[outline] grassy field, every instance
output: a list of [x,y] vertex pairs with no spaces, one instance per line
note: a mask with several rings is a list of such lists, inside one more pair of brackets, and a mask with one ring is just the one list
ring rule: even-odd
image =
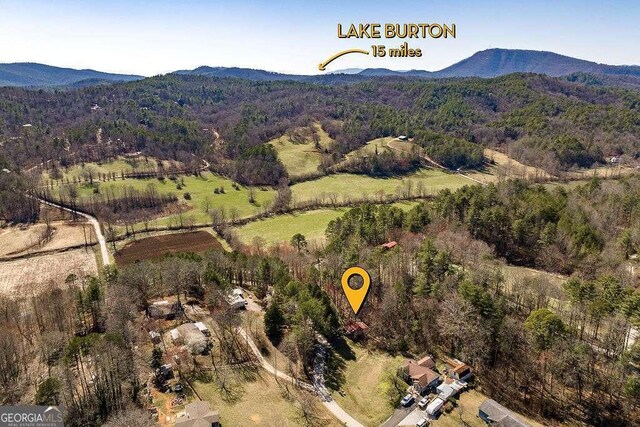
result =
[[[321,209],[277,216],[252,222],[235,228],[241,240],[246,244],[251,244],[256,237],[263,239],[266,244],[274,245],[280,243],[288,243],[293,235],[297,233],[303,234],[309,243],[314,242],[320,243],[325,241],[325,233],[327,226],[330,221],[343,215],[349,208],[336,208],[334,209]],[[404,211],[408,211],[418,203],[417,201],[396,202],[392,205],[399,208]]]
[[523,164],[509,157],[505,154],[492,149],[484,149],[484,156],[496,164],[502,175],[512,178],[529,179],[547,179],[551,178],[551,175],[542,169],[526,165]]
[[255,221],[240,227],[236,227],[236,230],[244,244],[251,244],[257,236],[262,239],[268,244],[276,244],[282,242],[289,242],[294,234],[299,233],[303,234],[306,238],[308,242],[317,241],[324,241],[324,233],[329,222],[334,219],[338,218],[346,212],[346,208],[341,208],[337,209],[324,209],[281,215],[266,219]]
[[299,183],[291,187],[294,199],[298,201],[307,201],[319,198],[328,198],[330,194],[335,194],[339,202],[347,199],[358,200],[366,197],[375,199],[381,196],[402,194],[408,186],[412,185],[412,194],[418,194],[421,185],[424,190],[424,194],[435,194],[441,190],[447,188],[454,190],[470,183],[469,181],[455,174],[450,174],[443,171],[428,169],[424,169],[403,177],[383,178],[374,178],[363,175],[348,174],[330,175],[316,180]]
[[[438,419],[431,422],[430,426],[439,427],[458,427],[463,425],[470,427],[486,427],[487,425],[478,415],[479,406],[489,397],[476,390],[470,390],[461,393],[458,400],[458,406],[453,409],[450,413],[441,415]],[[516,414],[522,419],[529,423],[533,427],[541,427],[543,425],[522,415]]]
[[[130,173],[136,170],[146,170],[155,169],[158,165],[158,161],[150,157],[137,157],[135,158],[119,158],[110,162],[98,163],[84,163],[75,165],[61,170],[63,180],[71,180],[84,177],[90,171],[95,176],[101,174],[115,173],[119,177],[121,172]],[[162,161],[163,166],[168,169],[172,164],[177,168],[182,168],[181,164],[177,162]],[[43,182],[46,183],[52,178],[46,170],[43,174]]]
[[307,395],[306,400],[302,393],[289,384],[282,382],[277,383],[274,377],[261,370],[256,378],[248,379],[244,378],[235,378],[235,371],[227,370],[227,381],[231,383],[231,393],[223,395],[215,383],[193,382],[193,386],[203,400],[211,402],[212,408],[220,412],[220,421],[223,426],[296,426],[305,424],[301,418],[300,399],[312,404],[315,415],[318,419],[318,425],[329,426],[337,426],[341,424],[324,408],[316,396]]
[[383,353],[369,351],[361,346],[347,341],[352,352],[351,357],[341,360],[344,365],[342,371],[344,379],[341,387],[344,397],[337,391],[332,392],[332,396],[342,408],[360,422],[367,426],[377,426],[381,424],[393,413],[394,409],[385,395],[385,388],[384,379],[386,374],[398,368],[403,360],[401,356],[393,357]]
[[374,154],[377,148],[378,153],[382,153],[391,149],[387,145],[388,142],[394,139],[393,137],[382,137],[370,141],[365,145],[347,154],[346,157],[347,160],[358,155],[367,155]]
[[[104,192],[111,188],[115,188],[117,192],[123,187],[132,187],[138,190],[143,190],[152,184],[162,194],[175,194],[183,207],[182,212],[182,217],[193,217],[196,223],[206,223],[211,222],[210,215],[204,210],[208,203],[210,211],[216,208],[224,207],[228,217],[235,208],[238,218],[254,215],[259,212],[262,207],[270,202],[275,195],[275,191],[269,188],[264,191],[258,187],[254,189],[256,200],[256,204],[249,203],[249,188],[245,187],[236,190],[232,187],[233,181],[221,176],[205,172],[200,176],[185,176],[180,178],[184,183],[181,190],[177,190],[177,182],[167,179],[163,181],[154,178],[146,179],[129,179],[103,182],[99,183],[100,192]],[[167,215],[152,222],[151,226],[174,224],[178,221],[178,214]],[[78,186],[79,199],[87,199],[93,196],[94,190],[88,183]],[[224,187],[224,194],[215,194],[214,189]],[[184,199],[185,192],[190,194],[191,200]],[[54,192],[59,189],[55,188]]]
[[[316,149],[312,140],[307,138],[303,143],[292,142],[288,135],[284,135],[269,142],[275,149],[279,158],[284,165],[290,177],[295,177],[318,172],[322,157],[322,153]],[[319,138],[319,143],[323,148],[328,146],[333,142],[328,135],[317,123],[315,129]]]

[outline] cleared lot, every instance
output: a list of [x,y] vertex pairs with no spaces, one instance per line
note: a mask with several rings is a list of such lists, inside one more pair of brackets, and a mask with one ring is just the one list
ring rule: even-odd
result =
[[43,223],[39,223],[21,227],[15,226],[0,229],[0,256],[17,255],[23,253],[40,252],[67,248],[82,245],[86,242],[90,244],[96,241],[93,231],[93,227],[84,222],[77,222],[55,221],[51,223],[53,229],[53,233],[48,241],[42,242],[47,226]]
[[114,255],[117,264],[122,265],[146,259],[151,259],[160,257],[167,253],[188,252],[200,252],[208,250],[224,250],[219,241],[211,234],[205,231],[197,231],[193,232],[168,234],[143,238],[132,242],[126,245]]
[[98,270],[94,252],[91,250],[77,249],[75,250],[47,255],[42,255],[0,263],[0,295],[16,298],[34,296],[47,289],[56,287],[61,288],[66,287],[65,280],[70,274],[74,274],[80,279],[89,275],[97,275]]

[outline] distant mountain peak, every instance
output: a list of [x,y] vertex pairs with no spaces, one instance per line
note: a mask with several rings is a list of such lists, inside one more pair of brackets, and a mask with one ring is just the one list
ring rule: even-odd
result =
[[[574,75],[578,73],[613,76],[606,81],[615,81],[630,85],[636,85],[635,79],[640,79],[640,67],[633,65],[613,66],[570,57],[552,52],[518,49],[491,48],[477,52],[471,56],[439,71],[432,72],[423,70],[398,71],[385,68],[351,68],[315,75],[304,75],[288,74],[249,68],[213,66],[200,66],[192,70],[178,70],[174,74],[187,75],[197,75],[221,78],[234,78],[258,81],[283,80],[331,84],[336,83],[353,82],[376,78],[441,78],[474,77],[490,78],[513,73],[532,73],[543,74],[554,77]],[[38,87],[71,86],[75,87],[143,79],[141,76],[106,73],[89,69],[78,70],[35,63],[25,63],[0,64],[0,86],[25,86]]]
[[0,86],[26,86],[43,87],[66,86],[77,84],[81,82],[98,81],[102,83],[130,81],[142,79],[142,76],[100,72],[92,69],[76,69],[59,67],[36,63],[28,62],[20,62],[16,63],[10,63],[0,64]]

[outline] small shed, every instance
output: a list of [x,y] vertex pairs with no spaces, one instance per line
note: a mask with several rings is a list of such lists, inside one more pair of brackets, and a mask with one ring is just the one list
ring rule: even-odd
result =
[[392,241],[383,244],[380,246],[384,249],[391,249],[398,245],[396,241]]
[[151,340],[153,344],[159,344],[161,340],[161,334],[156,331],[150,331],[149,334]]
[[246,301],[242,296],[231,293],[226,298],[228,303],[232,308],[237,309],[241,309],[245,308],[247,303]]
[[182,312],[182,307],[179,302],[159,301],[151,304],[147,309],[147,313],[149,317],[157,319],[164,319],[168,320],[173,319]]
[[210,332],[206,325],[202,322],[195,322],[194,324],[198,330],[204,334],[206,336],[210,336]]
[[531,427],[531,425],[523,420],[517,415],[498,403],[492,399],[487,399],[480,405],[478,415],[479,417],[488,424],[493,425],[515,427]]
[[171,364],[164,364],[158,369],[158,373],[162,378],[166,380],[170,379],[174,377],[173,368]]
[[180,344],[182,341],[182,337],[180,333],[177,328],[175,328],[170,331],[171,338],[173,343],[176,344]]
[[353,339],[361,339],[365,337],[367,332],[369,328],[364,322],[360,321],[352,321],[345,324],[345,329],[346,335]]

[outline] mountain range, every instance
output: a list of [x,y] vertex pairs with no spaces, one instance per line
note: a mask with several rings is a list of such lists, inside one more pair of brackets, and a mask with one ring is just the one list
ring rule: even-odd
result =
[[106,83],[140,80],[144,76],[109,73],[88,69],[79,70],[75,69],[58,67],[35,63],[6,63],[0,65],[0,86],[29,86],[34,87],[92,85]]
[[[190,70],[179,70],[174,73],[184,75],[200,75],[223,78],[238,78],[258,81],[279,80],[307,81],[321,83],[334,83],[356,81],[378,77],[444,78],[475,77],[489,78],[519,72],[544,74],[555,77],[582,74],[599,75],[605,77],[597,81],[603,84],[623,84],[640,88],[640,66],[632,65],[607,65],[543,51],[504,49],[488,49],[477,53],[457,63],[436,72],[421,70],[397,71],[384,68],[350,69],[339,70],[319,75],[307,75],[285,74],[256,69],[232,67],[217,67],[203,66]],[[83,86],[143,79],[142,76],[107,73],[91,70],[78,70],[33,63],[0,64],[0,86],[29,86],[33,87],[70,86]]]

